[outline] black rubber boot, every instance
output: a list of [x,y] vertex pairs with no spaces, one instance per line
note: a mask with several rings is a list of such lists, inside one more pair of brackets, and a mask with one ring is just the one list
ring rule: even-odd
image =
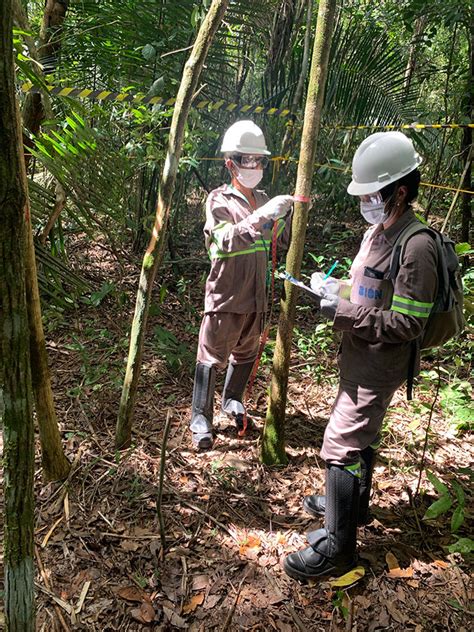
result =
[[309,579],[327,576],[339,576],[349,571],[356,563],[357,558],[356,553],[357,520],[359,497],[359,478],[342,466],[328,465],[326,471],[326,501],[325,528],[308,533],[309,547],[287,556],[284,561],[284,570],[291,577],[304,581]]
[[[369,447],[360,452],[361,473],[358,523],[359,527],[368,524],[371,520],[369,508],[370,497],[374,467],[376,459],[376,450]],[[325,496],[319,495],[311,495],[304,498],[303,502],[303,506],[306,512],[315,517],[325,516],[325,505],[326,501]]]
[[222,411],[235,421],[237,430],[240,431],[243,429],[243,423],[245,412],[245,408],[242,401],[245,389],[253,367],[255,362],[241,364],[229,364],[227,371],[222,398]]
[[198,363],[196,366],[194,383],[192,407],[192,414],[190,426],[192,433],[192,441],[194,446],[199,449],[203,450],[211,448],[213,443],[213,433],[212,429],[215,382],[215,367]]

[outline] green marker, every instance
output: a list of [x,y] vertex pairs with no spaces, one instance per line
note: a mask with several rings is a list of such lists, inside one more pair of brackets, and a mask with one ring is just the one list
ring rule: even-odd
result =
[[332,273],[335,269],[339,262],[337,259],[330,268],[326,275],[325,275],[323,280],[325,280],[330,277]]

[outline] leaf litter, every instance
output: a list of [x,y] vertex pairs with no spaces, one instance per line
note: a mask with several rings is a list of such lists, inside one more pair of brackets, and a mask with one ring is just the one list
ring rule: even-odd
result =
[[[128,275],[115,280],[131,300],[126,309],[108,299],[94,311],[81,307],[74,321],[54,330],[54,346],[50,348],[53,385],[67,453],[72,462],[80,450],[80,458],[67,484],[42,484],[38,467],[36,479],[37,507],[35,537],[43,572],[38,574],[38,629],[62,629],[55,607],[59,608],[66,624],[73,629],[97,632],[152,630],[343,630],[455,630],[461,632],[471,629],[469,568],[459,554],[448,555],[446,548],[451,542],[448,519],[429,524],[420,519],[436,497],[425,477],[422,495],[412,502],[421,454],[423,418],[415,428],[403,391],[397,393],[374,476],[373,521],[358,532],[360,567],[335,583],[329,579],[303,586],[287,577],[281,569],[281,558],[306,544],[305,533],[321,524],[305,514],[301,505],[304,495],[323,490],[324,468],[318,452],[336,389],[334,378],[319,383],[303,369],[290,370],[287,417],[288,468],[268,469],[259,464],[259,436],[263,426],[270,363],[263,363],[249,408],[256,429],[239,440],[227,419],[217,418],[217,440],[211,452],[196,454],[192,449],[187,429],[192,391],[192,352],[182,366],[172,368],[156,353],[150,337],[145,347],[135,418],[133,447],[117,454],[113,442],[124,355],[123,333],[129,328],[136,278],[132,266]],[[172,329],[183,344],[195,349],[203,287],[196,281],[199,271],[184,274],[194,312],[172,290],[156,316],[150,316],[149,333],[155,325]],[[468,477],[458,473],[456,464],[472,462],[472,449],[465,437],[450,436],[447,423],[436,407],[427,466],[444,480],[455,478],[469,495]],[[168,409],[172,418],[163,495],[166,547],[162,552],[156,506],[162,432]],[[77,243],[83,272],[99,278],[104,255],[99,259],[83,244]],[[298,328],[310,330],[317,323],[317,316],[298,313]],[[106,358],[108,370],[92,381],[88,374]],[[88,359],[69,345],[73,335],[87,349]],[[96,332],[107,322],[107,350]],[[328,362],[328,376],[336,375],[333,356]],[[292,365],[302,365],[295,348]],[[182,331],[182,322],[191,320],[194,326]],[[169,271],[164,282],[174,284]],[[116,269],[108,262],[107,276]],[[79,613],[73,612],[83,595]]]

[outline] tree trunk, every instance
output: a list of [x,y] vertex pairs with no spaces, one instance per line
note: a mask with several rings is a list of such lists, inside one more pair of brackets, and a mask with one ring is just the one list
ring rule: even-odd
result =
[[[307,75],[309,63],[309,56],[311,41],[311,28],[313,13],[313,0],[307,0],[306,27],[304,42],[303,57],[298,82],[290,109],[293,113],[290,118],[287,124],[281,148],[280,155],[284,157],[288,150],[296,118],[296,113],[300,105]],[[279,162],[277,168],[281,165]]]
[[[324,96],[329,54],[334,26],[336,7],[336,0],[320,0],[312,61],[305,112],[296,187],[296,195],[309,197],[310,193]],[[284,429],[290,354],[298,290],[295,285],[285,282],[285,298],[282,302],[273,363],[273,371],[268,409],[263,434],[261,453],[261,461],[268,465],[281,465],[287,463]],[[308,203],[296,203],[292,226],[292,239],[286,261],[286,269],[297,278],[300,274],[308,215]]]
[[[41,446],[43,473],[45,480],[60,480],[65,478],[70,470],[70,464],[63,451],[54,405],[41,312],[41,307],[37,277],[36,261],[30,215],[27,214],[27,228],[25,261],[26,269],[26,284],[28,300],[27,304],[30,335],[29,334],[33,387]],[[24,31],[30,29],[19,0],[15,0],[14,4],[15,20]],[[44,110],[52,114],[52,110],[49,95],[43,96]],[[33,42],[28,42],[29,50],[36,55]],[[25,190],[27,190],[26,169],[25,164]]]
[[[474,12],[471,12],[471,19],[467,31],[467,36],[469,52],[469,66],[464,109],[465,119],[472,122],[474,114]],[[461,214],[461,240],[465,242],[470,242],[470,237],[472,217],[472,195],[468,193],[462,193]],[[464,128],[461,147],[461,153],[463,157],[468,155],[472,142],[472,128]],[[462,184],[463,190],[471,190],[472,182],[472,167],[470,163]],[[469,264],[468,257],[466,257],[465,266]]]
[[5,504],[5,600],[6,629],[10,632],[33,632],[35,628],[34,593],[34,503],[33,488],[34,466],[34,429],[32,409],[30,358],[28,340],[28,318],[26,305],[25,248],[28,225],[25,221],[29,215],[19,113],[15,97],[15,88],[12,31],[12,0],[6,0],[0,4],[0,145],[2,149],[0,154],[0,303],[2,316],[0,373],[2,377],[3,397]]
[[[285,85],[285,78],[286,66],[285,61],[291,49],[290,44],[295,18],[296,6],[296,0],[280,0],[280,4],[276,11],[275,10],[266,68],[264,73],[263,86],[265,90],[264,98],[268,99],[272,97],[275,86],[280,94],[281,87]],[[276,105],[281,101],[282,95],[278,94],[276,100],[272,99]]]
[[[46,0],[37,48],[32,37],[25,37],[31,56],[42,64],[44,74],[49,74],[54,70],[61,45],[60,35],[68,7],[68,2],[64,0]],[[52,118],[52,109],[45,106],[45,91],[40,94],[36,93],[28,93],[25,98],[22,114],[24,126],[34,135],[38,133],[45,117]],[[30,32],[28,21],[20,0],[14,0],[14,7],[15,20],[25,32]],[[27,170],[31,154],[26,153],[26,160]],[[25,138],[27,146],[31,141]],[[47,100],[50,106],[49,94]]]
[[416,21],[413,35],[410,44],[407,64],[405,72],[404,87],[405,94],[408,94],[411,86],[411,82],[416,68],[417,59],[416,58],[417,49],[428,20],[427,15],[419,16]]
[[126,373],[123,386],[115,438],[116,447],[124,447],[130,443],[134,408],[139,377],[146,324],[153,283],[162,256],[168,222],[181,150],[185,126],[192,100],[208,50],[225,13],[229,0],[213,0],[207,15],[200,28],[190,56],[185,66],[174,110],[168,144],[168,150],[162,176],[152,236],[143,260],[132,328]]

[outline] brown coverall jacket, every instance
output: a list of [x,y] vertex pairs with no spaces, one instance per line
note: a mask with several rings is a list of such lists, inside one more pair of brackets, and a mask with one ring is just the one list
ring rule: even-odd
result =
[[[412,343],[420,336],[426,323],[437,294],[437,251],[434,239],[428,233],[418,233],[407,242],[404,256],[394,285],[388,277],[393,246],[399,234],[411,222],[416,219],[410,209],[392,226],[384,231],[382,225],[373,226],[367,231],[361,246],[361,256],[353,260],[351,301],[340,299],[333,328],[343,331],[343,335],[339,362],[341,377],[352,382],[373,387],[399,387],[407,376]],[[415,364],[415,375],[419,366],[419,352]]]
[[[209,193],[206,205],[205,241],[211,261],[211,269],[206,282],[205,295],[205,313],[220,312],[228,312],[238,314],[265,313],[267,300],[267,277],[268,263],[271,256],[273,222],[255,216],[246,198],[232,186],[225,184]],[[286,246],[289,242],[291,221],[278,219],[278,247]],[[254,190],[257,208],[261,207],[269,200],[264,191]]]

